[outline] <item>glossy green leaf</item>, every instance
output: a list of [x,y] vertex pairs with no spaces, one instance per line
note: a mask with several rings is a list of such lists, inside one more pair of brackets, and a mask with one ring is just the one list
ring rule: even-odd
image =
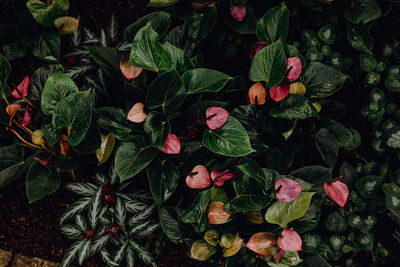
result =
[[175,191],[178,185],[179,175],[178,169],[175,164],[171,161],[162,161],[156,158],[149,166],[146,170],[149,182],[150,188],[157,206],[160,207],[170,198]]
[[307,182],[314,184],[317,186],[319,186],[328,181],[332,179],[332,176],[331,169],[326,167],[320,166],[308,166],[296,170],[290,173],[291,176],[297,177],[302,179]]
[[99,131],[93,122],[91,124],[84,137],[81,142],[77,145],[73,147],[74,150],[81,154],[88,154],[93,152],[97,149],[100,148],[102,139]]
[[42,60],[54,63],[58,63],[60,56],[60,38],[59,34],[55,31],[52,31],[48,30],[39,36],[39,39],[36,46],[34,47],[32,51],[33,55]]
[[323,257],[317,254],[309,253],[304,253],[304,255],[302,255],[303,262],[302,262],[301,266],[306,267],[317,267],[315,266],[322,267],[332,267]]
[[45,2],[38,0],[29,0],[26,4],[28,9],[32,14],[35,20],[40,24],[45,27],[49,27],[53,26],[54,20],[60,17],[67,15],[69,7],[69,0],[54,0]]
[[270,115],[277,118],[281,118],[293,120],[294,119],[305,119],[309,117],[314,117],[312,116],[319,117],[318,113],[315,108],[309,100],[305,97],[301,95],[297,94],[289,94],[286,98],[281,101],[280,107],[274,107],[270,109]]
[[176,4],[180,0],[150,0],[147,5],[147,7],[164,7]]
[[182,210],[178,208],[162,206],[159,211],[159,216],[160,222],[162,229],[169,239],[175,243],[181,243],[183,238],[183,234],[180,228],[181,223],[180,219],[182,212]]
[[361,198],[366,199],[370,199],[380,192],[380,188],[384,179],[382,177],[374,175],[368,175],[358,179],[355,183],[355,187],[357,190]]
[[130,58],[131,62],[134,66],[156,72],[169,70],[172,66],[172,62],[168,53],[166,49],[160,44],[158,40],[159,36],[152,28],[149,24],[139,30],[136,35],[132,45],[132,49],[130,54]]
[[231,116],[230,115],[225,124],[220,128],[216,130],[207,129],[203,135],[203,139],[202,144],[206,147],[211,151],[217,154],[232,157],[239,157],[247,155],[254,151],[251,147],[249,137],[246,131],[237,119]]
[[282,172],[282,173],[288,170],[292,165],[294,161],[295,155],[294,151],[290,150],[290,148],[288,149],[283,149],[283,151],[280,150],[276,148],[272,148],[274,149],[268,149],[266,155],[266,160],[268,167],[278,172]]
[[15,144],[10,146],[0,148],[0,188],[8,184],[18,177],[25,169],[25,162],[23,158],[24,154],[24,148],[18,144]]
[[375,0],[356,0],[351,2],[351,6],[344,11],[344,15],[346,19],[354,24],[361,24],[359,23],[365,24],[377,19],[382,16],[382,11],[379,5],[377,4]]
[[347,24],[347,37],[349,42],[352,47],[362,52],[372,55],[372,50],[374,42],[374,40],[372,36],[365,25],[353,25]]
[[338,144],[337,146],[335,135],[331,133],[331,131],[325,128],[321,128],[316,134],[315,139],[315,144],[325,162],[332,168],[335,166],[338,154]]
[[256,32],[258,40],[262,42],[268,42],[272,43],[278,40],[285,41],[288,32],[289,22],[289,11],[284,2],[283,1],[280,5],[271,9],[262,17],[261,17],[257,23],[257,30]]
[[157,148],[161,148],[160,149],[164,148],[165,141],[170,133],[171,129],[170,123],[169,122],[165,117],[164,115],[158,112],[154,111],[153,111],[148,114],[148,115],[144,123],[144,130],[147,134],[148,135],[152,145]]
[[183,50],[168,42],[164,42],[163,47],[165,48],[169,55],[171,59],[173,67],[177,70],[178,73],[182,73],[188,70],[188,69],[192,69],[196,67],[196,66],[185,54],[184,50]]
[[42,132],[43,130],[43,136],[47,142],[48,144],[52,145],[52,146],[56,144],[59,139],[60,134],[62,133],[62,129],[57,129],[53,126],[52,122],[52,118],[51,116],[47,116],[42,122],[41,127]]
[[11,71],[11,67],[8,61],[4,56],[0,54],[0,87],[1,93],[3,98],[8,96],[10,95],[10,91],[7,84],[7,80],[9,75]]
[[150,22],[150,25],[153,29],[155,31],[161,36],[163,36],[167,31],[169,27],[171,21],[171,17],[169,13],[162,11],[158,11],[149,14],[139,19],[134,23],[127,27],[124,32],[124,37],[126,41],[132,43],[135,37],[135,36],[140,29]]
[[146,108],[151,109],[161,108],[164,114],[168,114],[174,111],[179,107],[183,100],[185,96],[185,90],[180,76],[175,70],[171,70],[160,75],[151,83],[148,89],[146,100],[145,104]]
[[278,179],[280,174],[275,171],[270,169],[260,168],[260,167],[257,162],[253,160],[248,158],[245,158],[240,161],[240,164],[235,166],[236,167],[245,174],[254,179],[261,184],[266,186],[266,190],[267,188],[274,181]]
[[53,125],[56,129],[60,129],[67,128],[69,131],[68,138],[68,142],[71,146],[75,146],[79,144],[83,139],[90,126],[91,122],[92,114],[92,101],[91,90],[89,90],[76,93],[66,97],[60,100],[60,102],[56,106],[53,113]]
[[187,94],[194,94],[208,92],[217,92],[221,90],[232,77],[220,72],[214,70],[203,68],[199,68],[195,69],[189,70],[183,74],[182,79],[187,92]]
[[118,139],[123,139],[133,131],[128,127],[126,117],[126,113],[121,109],[114,107],[103,107],[101,108],[97,108],[94,113],[97,125],[102,128],[106,130],[115,134]]
[[130,178],[131,178],[137,174],[149,164],[157,155],[157,151],[152,147],[146,144],[144,136],[137,135],[128,139],[121,144],[118,148],[116,152],[115,159],[115,167],[118,175],[119,175],[121,182]]
[[198,222],[198,221],[202,216],[206,212],[208,204],[210,200],[211,194],[211,189],[207,189],[200,192],[190,207],[183,211],[182,216],[182,221],[185,223],[193,223]]
[[122,75],[120,68],[120,61],[122,56],[116,48],[96,46],[86,46],[90,53],[90,56],[100,67],[108,76],[116,81],[121,81]]
[[229,212],[245,212],[255,210],[260,210],[262,209],[271,202],[272,198],[268,196],[260,195],[238,195],[230,201],[225,205],[225,210]]
[[56,72],[49,77],[46,82],[43,89],[41,97],[41,107],[43,112],[47,115],[52,115],[58,103],[63,99],[75,93],[79,92],[78,88],[72,79],[66,75],[60,72]]
[[258,81],[266,81],[268,87],[272,87],[279,84],[283,79],[286,73],[286,59],[284,49],[282,42],[279,40],[273,44],[264,48],[256,54],[252,62],[249,75],[250,80],[257,82]]
[[60,177],[58,173],[54,168],[50,169],[39,164],[39,163],[35,162],[30,168],[27,175],[26,182],[26,193],[30,203],[31,203],[42,198],[46,195],[56,191],[60,184]]
[[282,228],[286,228],[288,223],[304,216],[308,209],[310,205],[311,199],[315,192],[303,192],[293,201],[288,203],[280,202],[282,201],[277,201],[269,207],[265,215],[265,218],[267,222],[280,225]]
[[185,41],[186,41],[184,50],[186,54],[191,54],[191,51],[211,32],[215,25],[217,20],[217,15],[218,15],[216,7],[209,7],[203,12],[205,13],[201,13],[193,12],[192,14],[185,16],[184,23]]
[[321,118],[320,122],[322,126],[330,131],[334,136],[336,140],[337,145],[340,147],[346,147],[352,144],[354,138],[350,130],[337,121],[326,118]]
[[320,219],[321,213],[322,198],[315,195],[314,195],[311,201],[311,203],[307,211],[304,215],[304,216],[290,223],[290,228],[292,228],[298,233],[302,233],[310,231],[316,228],[318,224]]

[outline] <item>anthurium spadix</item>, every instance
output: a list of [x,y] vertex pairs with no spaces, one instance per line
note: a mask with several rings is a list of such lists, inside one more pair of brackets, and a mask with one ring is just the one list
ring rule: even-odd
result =
[[265,104],[267,93],[263,85],[259,82],[257,82],[250,87],[248,94],[248,96],[250,104],[262,105]]
[[16,98],[22,98],[27,96],[28,95],[28,91],[29,83],[30,81],[28,76],[25,76],[22,82],[18,85],[16,89],[12,90],[11,95]]
[[217,129],[223,126],[226,122],[229,116],[229,112],[224,109],[220,107],[209,107],[206,111],[206,122],[208,127],[213,130]]
[[279,248],[288,252],[294,252],[301,251],[302,249],[302,241],[299,235],[296,231],[289,229],[284,229],[279,236],[277,242]]
[[186,179],[186,183],[190,188],[195,189],[203,189],[208,187],[211,185],[211,181],[210,176],[206,168],[202,165],[196,165],[192,170],[187,176]]
[[126,119],[132,122],[139,123],[143,122],[147,117],[147,115],[144,111],[144,104],[139,102],[132,106],[132,107],[129,112]]
[[261,255],[268,256],[273,256],[276,252],[277,251],[276,244],[276,235],[275,235],[271,233],[263,232],[262,232],[254,234],[247,243],[246,247],[256,253]]
[[166,154],[179,154],[181,145],[180,141],[176,135],[171,133],[170,133],[167,138],[164,144],[164,148],[162,149],[158,149],[162,152]]
[[132,65],[129,58],[122,58],[120,62],[120,69],[125,78],[129,80],[132,79],[137,78],[141,73],[143,69],[139,67]]
[[[329,197],[334,201],[340,206],[343,208],[347,201],[349,196],[349,190],[346,184],[340,181],[341,180],[338,180],[334,181],[324,182],[324,188]],[[341,177],[337,178],[340,179]]]
[[232,213],[226,211],[224,207],[224,203],[222,202],[212,202],[208,205],[208,209],[207,216],[209,224],[221,224],[226,223],[232,214]]
[[241,5],[243,6],[237,6],[233,7],[230,9],[230,13],[234,19],[240,22],[243,21],[246,16],[247,10],[245,5]]
[[219,187],[220,185],[221,187],[224,183],[224,182],[234,177],[234,174],[228,172],[228,170],[226,170],[222,172],[214,171],[211,172],[211,177],[214,184]]
[[282,202],[290,202],[296,199],[302,191],[303,188],[301,184],[291,179],[287,178],[281,178],[276,181],[275,186],[275,191],[277,199]]

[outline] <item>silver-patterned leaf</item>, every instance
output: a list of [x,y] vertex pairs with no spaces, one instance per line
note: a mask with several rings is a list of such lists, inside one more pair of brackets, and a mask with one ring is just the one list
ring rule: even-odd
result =
[[86,240],[81,240],[74,242],[67,250],[64,254],[64,256],[61,263],[61,267],[67,267],[77,258],[78,254],[78,252],[83,245],[85,241]]
[[82,265],[84,261],[88,258],[90,254],[91,244],[91,239],[87,238],[88,239],[85,239],[83,244],[80,248],[79,252],[78,261],[79,265]]
[[148,227],[137,233],[136,234],[140,237],[146,237],[150,235],[156,231],[158,228],[159,230],[160,224],[158,223],[153,223],[149,225],[148,226]]
[[87,229],[87,224],[86,220],[83,215],[78,214],[77,216],[76,214],[75,220],[76,224],[81,231],[85,232]]
[[107,233],[108,226],[103,224],[101,225],[96,229],[95,238],[99,237]]
[[147,221],[143,223],[139,223],[135,224],[131,227],[130,226],[129,233],[131,235],[136,235],[141,237],[145,237],[151,234],[156,230],[159,228],[160,224],[158,223],[152,223],[151,221]]
[[60,224],[73,217],[77,214],[81,213],[83,210],[87,208],[91,201],[91,198],[89,197],[84,197],[79,199],[69,206],[61,216],[60,219]]
[[100,172],[96,174],[95,173],[94,177],[93,177],[96,182],[102,185],[104,185],[108,183],[108,179],[107,179],[106,175]]
[[102,188],[100,187],[92,198],[88,208],[88,221],[90,226],[92,230],[95,229],[100,218],[102,206]]
[[60,227],[60,233],[64,235],[70,239],[80,239],[84,233],[80,228],[74,225],[63,225],[61,226]]
[[113,14],[112,14],[107,28],[107,32],[111,39],[115,39],[117,37],[118,31],[118,22],[115,15]]
[[135,223],[139,223],[149,218],[155,210],[156,206],[155,202],[154,204],[149,207],[141,212],[133,216],[129,219],[130,223],[134,224]]
[[114,206],[114,214],[117,221],[118,226],[120,226],[124,231],[125,229],[126,211],[124,203],[121,198],[117,197],[116,200],[116,202]]
[[113,262],[120,264],[122,262],[125,252],[125,250],[127,245],[125,242],[115,253],[113,257]]
[[135,255],[133,250],[129,247],[127,247],[126,252],[125,259],[125,263],[127,267],[134,267],[135,265]]
[[[79,22],[77,30],[72,34],[71,33],[70,39],[70,43],[72,47],[76,47],[80,45],[81,41],[81,25]],[[77,18],[78,22],[80,20],[80,16],[78,16]]]
[[120,180],[115,168],[114,164],[112,164],[109,170],[109,178],[111,182],[111,185],[115,185]]
[[93,241],[90,253],[90,255],[93,255],[97,253],[106,246],[111,237],[112,236],[108,234],[104,234],[94,239],[94,241]]
[[130,51],[132,47],[132,43],[130,43],[125,41],[120,43],[115,47],[119,50],[117,51],[124,52],[128,52]]
[[157,266],[155,261],[153,257],[149,251],[141,245],[135,241],[131,239],[130,238],[129,243],[130,247],[136,251],[138,255],[140,260],[144,263],[155,267]]
[[99,42],[99,40],[95,35],[93,32],[86,28],[84,28],[84,35],[85,41],[82,43],[87,44],[95,44]]
[[98,188],[99,187],[91,183],[70,183],[66,185],[66,189],[67,189],[77,194],[84,196],[92,196],[97,190]]
[[135,200],[131,200],[129,201],[125,201],[125,206],[127,211],[129,212],[136,213],[141,212],[147,208],[148,206],[148,204],[144,202]]
[[104,30],[102,29],[101,28],[100,39],[100,43],[103,47],[107,47],[108,45],[108,39],[106,34]]

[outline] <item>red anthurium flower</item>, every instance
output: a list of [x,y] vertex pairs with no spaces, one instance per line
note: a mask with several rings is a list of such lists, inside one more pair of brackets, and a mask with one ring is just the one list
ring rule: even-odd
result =
[[293,81],[297,80],[300,75],[302,71],[302,67],[301,62],[299,57],[298,56],[296,57],[291,57],[286,59],[287,69],[288,72],[286,76],[287,79],[292,82]]
[[120,64],[120,69],[125,78],[129,80],[138,77],[142,71],[142,68],[132,65],[129,58],[125,58],[127,59],[121,59]]
[[31,124],[32,122],[31,113],[29,105],[27,105],[25,109],[23,120],[21,123],[22,126],[25,127]]
[[208,211],[207,216],[209,223],[210,224],[222,224],[227,222],[232,213],[228,212],[224,209],[224,203],[220,202],[211,202],[208,207]]
[[206,168],[202,165],[196,165],[188,175],[186,178],[186,183],[190,188],[195,189],[203,189],[209,187],[211,184],[210,176]]
[[28,94],[29,81],[30,82],[28,75],[27,77],[26,75],[22,82],[18,85],[16,89],[12,90],[11,95],[16,98],[22,98],[27,96]]
[[181,145],[180,141],[176,135],[171,133],[170,133],[167,138],[164,144],[164,148],[162,149],[158,149],[162,152],[166,154],[179,154]]
[[277,199],[282,202],[290,202],[296,199],[301,192],[303,188],[301,184],[291,179],[287,178],[281,178],[276,181],[275,186],[275,190]]
[[271,256],[275,253],[276,249],[276,238],[274,234],[265,232],[261,232],[253,235],[248,242],[246,246],[249,249],[253,251],[258,254],[266,256]]
[[229,116],[229,112],[224,109],[220,107],[211,107],[206,110],[206,119],[207,125],[209,128],[214,130],[219,128],[223,126],[226,122]]
[[294,252],[301,251],[302,249],[302,241],[299,235],[296,231],[288,229],[284,229],[286,230],[283,230],[278,238],[277,243],[279,248],[288,252]]
[[331,182],[325,182],[324,184],[324,188],[329,197],[333,200],[340,206],[343,208],[347,201],[349,196],[349,190],[346,184],[338,180],[337,181]]
[[132,106],[132,107],[129,112],[126,119],[133,122],[137,123],[141,123],[142,122],[147,118],[147,114],[144,111],[144,104],[139,102]]
[[9,126],[13,125],[12,124],[13,119],[17,112],[21,107],[21,105],[19,104],[11,104],[7,106],[6,111],[7,113],[10,117],[9,122]]
[[269,43],[271,42],[256,42],[252,47],[252,49],[250,55],[250,59],[253,60],[254,56],[263,48],[271,44]]
[[233,7],[230,9],[230,13],[234,19],[240,22],[243,21],[246,15],[247,10],[245,5],[240,6]]
[[267,93],[263,85],[259,82],[257,82],[251,86],[248,93],[248,97],[250,104],[262,105],[265,104]]
[[230,173],[228,173],[228,170],[226,170],[223,172],[213,171],[211,172],[211,176],[212,180],[218,187],[223,185],[225,181],[230,179],[234,177],[234,174]]
[[290,86],[289,84],[285,85],[282,84],[278,85],[277,85],[271,88],[270,89],[270,95],[273,100],[277,102],[279,102],[283,99],[289,94],[290,90]]

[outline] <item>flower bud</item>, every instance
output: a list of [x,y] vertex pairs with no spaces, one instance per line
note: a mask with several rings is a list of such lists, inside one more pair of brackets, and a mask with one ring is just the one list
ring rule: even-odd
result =
[[35,130],[32,134],[31,139],[32,137],[32,143],[38,145],[43,145],[47,142],[46,141],[43,136],[43,132],[40,128],[39,130]]

